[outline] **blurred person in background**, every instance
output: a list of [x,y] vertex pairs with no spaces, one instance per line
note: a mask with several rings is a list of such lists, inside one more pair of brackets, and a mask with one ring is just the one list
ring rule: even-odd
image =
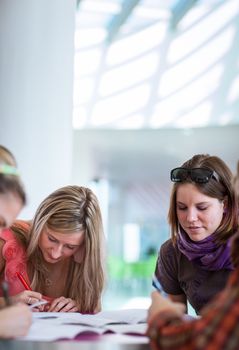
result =
[[[8,229],[8,228],[13,222],[26,202],[26,196],[19,177],[16,161],[12,153],[4,146],[0,145],[0,234]],[[26,335],[31,324],[32,320],[32,313],[28,306],[24,304],[6,305],[6,299],[0,297],[0,304],[2,309],[0,311],[0,338],[11,338]],[[1,273],[1,281],[4,282],[4,273]],[[0,247],[2,246],[3,242],[0,237]]]

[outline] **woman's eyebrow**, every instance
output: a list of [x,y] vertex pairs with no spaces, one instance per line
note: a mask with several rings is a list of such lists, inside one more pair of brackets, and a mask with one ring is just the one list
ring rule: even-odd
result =
[[[63,245],[69,245],[67,246],[77,247],[81,245],[79,244],[75,244],[67,243],[63,243]],[[48,231],[48,235],[52,238],[54,239],[58,242],[60,242],[57,238]]]

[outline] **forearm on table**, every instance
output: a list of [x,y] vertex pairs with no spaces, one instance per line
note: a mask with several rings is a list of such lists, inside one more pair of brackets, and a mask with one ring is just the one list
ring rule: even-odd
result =
[[173,348],[188,342],[191,336],[192,329],[189,322],[185,322],[183,319],[184,315],[180,315],[179,313],[172,309],[163,310],[165,311],[161,311],[153,317],[149,324],[148,331],[147,329],[147,334],[150,339],[151,344],[155,349],[160,348],[160,349]]

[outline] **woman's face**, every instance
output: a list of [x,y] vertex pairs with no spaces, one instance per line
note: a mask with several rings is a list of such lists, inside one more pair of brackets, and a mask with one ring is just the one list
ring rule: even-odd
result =
[[176,208],[178,220],[181,226],[188,235],[192,241],[199,241],[207,237],[216,231],[222,221],[224,208],[224,203],[215,198],[210,197],[203,194],[198,190],[196,186],[190,183],[179,184],[176,195]]
[[17,194],[9,192],[8,193],[0,194],[0,232],[4,229],[10,227],[18,215],[23,206],[22,202],[20,198]]
[[52,229],[45,228],[42,233],[40,237],[38,245],[41,251],[46,262],[53,264],[57,263],[66,259],[70,257],[78,251],[79,247],[83,244],[84,238],[84,232],[64,233],[51,230]]

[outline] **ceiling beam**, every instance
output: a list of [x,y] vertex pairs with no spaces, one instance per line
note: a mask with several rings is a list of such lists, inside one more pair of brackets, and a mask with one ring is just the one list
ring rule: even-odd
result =
[[198,1],[199,0],[176,0],[172,6],[171,9],[171,14],[170,27],[171,29],[175,29],[178,25],[179,23],[182,19],[187,13]]
[[119,32],[122,25],[126,22],[128,18],[131,14],[133,10],[137,5],[140,1],[141,0],[124,0],[122,3],[121,7],[121,11],[113,17],[112,18],[109,22],[107,26],[108,33],[107,40],[108,42],[112,42],[112,41],[118,33]]

